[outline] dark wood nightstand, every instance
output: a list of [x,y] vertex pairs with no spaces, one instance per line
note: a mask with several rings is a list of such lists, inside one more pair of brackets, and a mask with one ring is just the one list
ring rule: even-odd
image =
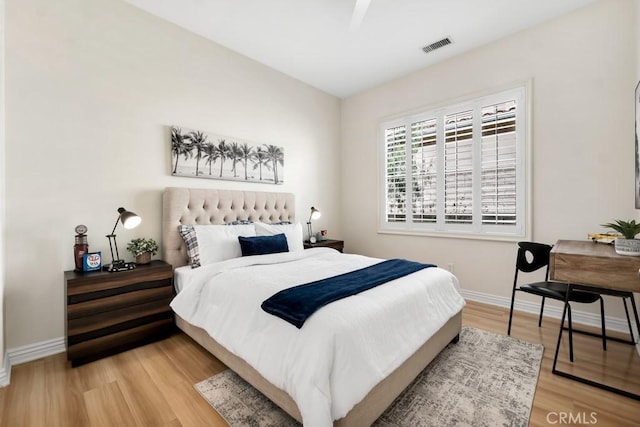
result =
[[82,272],[68,271],[64,272],[66,309],[65,335],[68,359],[76,366],[144,344],[166,337],[175,330],[174,316],[169,304],[175,294],[173,284],[173,271],[172,266],[163,261],[156,260],[146,265],[139,265],[133,270],[118,272]]
[[319,241],[315,243],[311,243],[307,241],[304,242],[304,248],[306,249],[320,247],[329,247],[338,250],[339,252],[343,252],[344,246],[344,240],[336,240],[328,239],[326,240]]

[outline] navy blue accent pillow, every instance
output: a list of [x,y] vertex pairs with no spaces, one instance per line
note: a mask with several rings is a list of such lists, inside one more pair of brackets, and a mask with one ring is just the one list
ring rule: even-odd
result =
[[239,241],[241,248],[242,256],[260,255],[267,254],[284,252],[288,252],[289,250],[285,234],[282,233],[270,236],[262,236],[248,237],[238,236]]

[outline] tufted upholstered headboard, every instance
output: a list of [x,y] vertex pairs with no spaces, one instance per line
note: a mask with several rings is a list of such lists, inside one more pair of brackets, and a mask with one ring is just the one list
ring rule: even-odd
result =
[[257,222],[273,223],[283,221],[295,222],[295,196],[291,193],[206,189],[196,189],[169,187],[164,190],[163,197],[162,238],[163,258],[175,268],[187,264],[186,250],[183,240],[178,231],[178,225],[207,224],[223,224],[237,220],[250,220]]

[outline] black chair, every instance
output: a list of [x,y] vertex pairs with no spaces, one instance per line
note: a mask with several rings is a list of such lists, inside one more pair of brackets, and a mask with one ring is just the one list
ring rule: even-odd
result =
[[[510,336],[515,296],[517,290],[542,297],[538,326],[541,327],[545,299],[550,298],[564,302],[568,285],[562,282],[548,281],[549,271],[550,253],[552,246],[544,244],[531,242],[519,242],[511,302],[508,330]],[[571,290],[569,297],[569,302],[586,303],[593,303],[600,301],[602,331],[601,335],[604,350],[606,350],[606,337],[604,307],[603,297],[599,294],[585,291]],[[544,281],[517,286],[519,272],[531,273],[546,266],[546,272]],[[567,311],[569,339],[570,359],[573,363],[573,332],[571,312],[571,306],[568,302],[563,309]],[[592,335],[601,336],[594,334],[576,330],[575,332],[585,333]]]

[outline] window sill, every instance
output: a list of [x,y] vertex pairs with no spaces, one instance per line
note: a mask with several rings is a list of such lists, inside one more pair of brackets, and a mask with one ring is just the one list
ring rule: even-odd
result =
[[430,231],[408,230],[398,230],[378,229],[377,232],[379,234],[400,235],[426,237],[463,239],[472,240],[480,240],[495,241],[512,242],[527,241],[531,239],[526,235],[519,236],[499,234],[481,234],[461,232],[460,233],[452,232],[438,232]]

